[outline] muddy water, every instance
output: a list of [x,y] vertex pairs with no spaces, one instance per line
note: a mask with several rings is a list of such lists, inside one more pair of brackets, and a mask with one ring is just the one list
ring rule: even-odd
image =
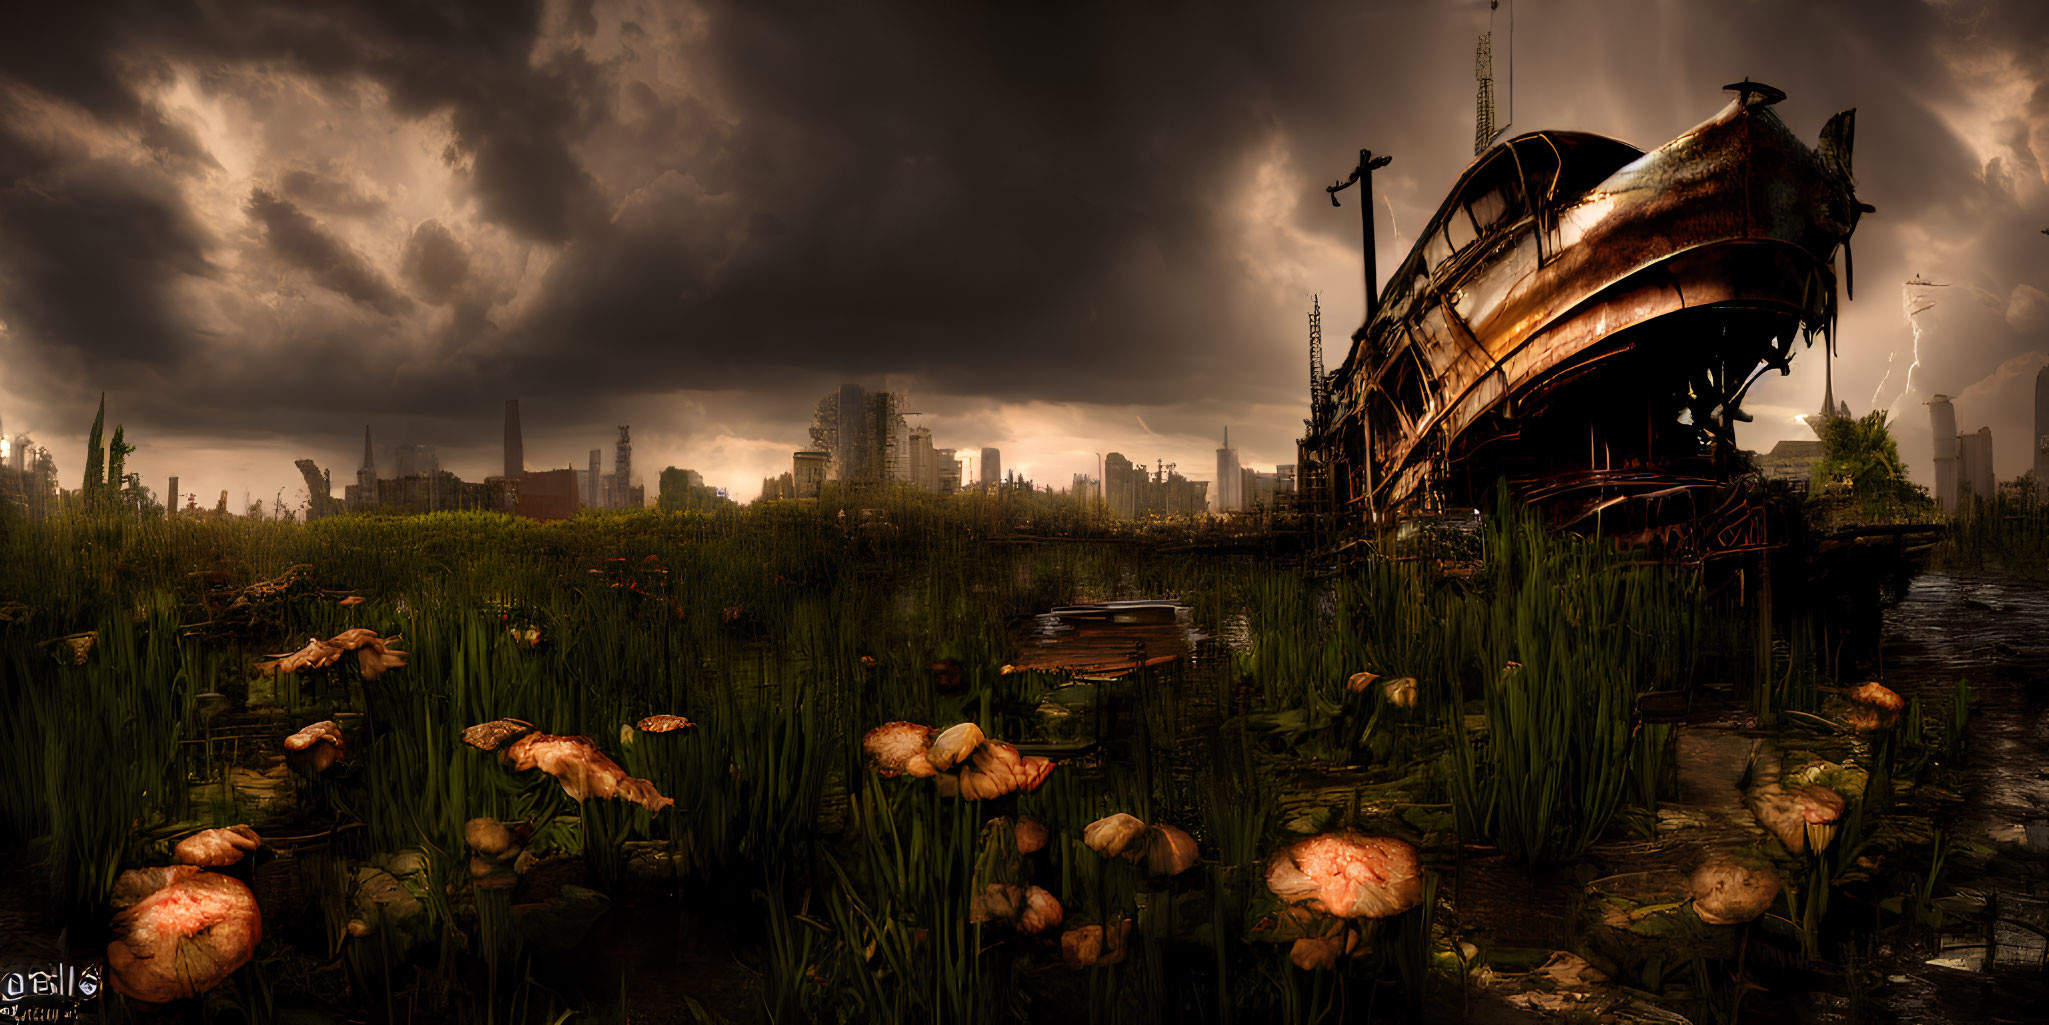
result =
[[1878,982],[1865,1021],[2034,1022],[2049,1020],[2049,980],[2040,966],[1984,969],[1988,933],[2005,960],[2042,938],[2010,922],[2025,915],[2029,899],[2049,898],[2049,778],[2049,587],[1995,575],[1963,575],[1929,572],[1914,581],[1904,600],[1886,616],[1881,669],[1887,682],[1904,693],[1919,694],[1926,708],[1939,708],[1957,679],[1967,679],[1973,689],[1971,747],[1964,775],[1964,804],[1952,828],[1979,846],[1945,873],[1939,891],[1952,895],[1957,911],[1939,950],[1883,951],[1883,980]]

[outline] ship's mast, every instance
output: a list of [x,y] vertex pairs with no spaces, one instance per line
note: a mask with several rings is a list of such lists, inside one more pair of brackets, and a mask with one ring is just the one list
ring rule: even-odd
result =
[[1475,70],[1477,85],[1474,154],[1478,155],[1486,149],[1496,133],[1496,117],[1493,82],[1493,68],[1490,31],[1479,35],[1476,51]]
[[1312,437],[1320,433],[1326,424],[1327,382],[1324,366],[1320,313],[1320,294],[1312,298],[1312,310],[1309,315],[1310,395]]

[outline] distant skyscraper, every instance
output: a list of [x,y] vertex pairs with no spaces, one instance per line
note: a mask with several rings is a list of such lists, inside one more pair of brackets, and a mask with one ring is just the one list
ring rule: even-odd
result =
[[814,499],[819,497],[822,485],[827,477],[832,458],[829,452],[811,450],[793,452],[793,467],[790,475],[795,498]]
[[363,460],[358,472],[358,484],[362,501],[374,504],[377,500],[377,475],[373,452],[370,426],[366,425],[365,430]]
[[870,470],[867,465],[866,422],[867,392],[855,383],[843,383],[839,392],[837,408],[837,433],[835,449],[833,453],[836,473],[839,480],[850,481],[864,478]]
[[592,508],[602,507],[601,489],[602,481],[601,459],[602,449],[591,449],[588,455],[588,466],[586,486],[586,505]]
[[1959,442],[1953,405],[1947,396],[1935,395],[1927,402],[1931,412],[1931,422],[1935,484],[1934,496],[1945,511],[1954,512],[1957,508]]
[[932,443],[932,431],[925,427],[915,427],[908,430],[909,465],[908,470],[909,483],[916,489],[928,492],[935,492],[939,490],[937,458]]
[[1245,507],[1240,463],[1237,451],[1229,444],[1227,425],[1224,430],[1223,445],[1217,451],[1217,507],[1219,512],[1242,511]]
[[613,480],[615,498],[611,505],[616,508],[638,508],[642,503],[634,497],[631,479],[631,460],[632,446],[630,436],[630,425],[620,425],[615,450]]
[[1000,450],[994,447],[984,447],[981,451],[980,481],[984,486],[995,487],[1002,479]]
[[1992,435],[1989,427],[1982,427],[1976,432],[1959,436],[1958,471],[1960,491],[1989,502],[1996,497],[1996,478],[1993,467]]
[[504,477],[515,478],[524,474],[523,447],[518,399],[510,399],[505,402],[504,423]]
[[936,448],[933,455],[936,477],[934,490],[940,494],[952,494],[958,491],[962,482],[962,465],[955,448]]
[[2049,366],[2045,366],[2038,373],[2035,383],[2033,437],[2034,442],[2032,465],[2038,497],[2049,497]]

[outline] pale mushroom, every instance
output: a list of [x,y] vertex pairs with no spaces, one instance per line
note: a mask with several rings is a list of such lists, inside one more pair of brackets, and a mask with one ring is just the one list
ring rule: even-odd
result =
[[653,733],[666,733],[688,728],[692,728],[696,725],[685,717],[667,714],[658,714],[646,717],[638,721],[636,727],[639,731]]
[[1290,959],[1295,966],[1305,971],[1328,970],[1335,968],[1340,958],[1347,956],[1357,957],[1363,954],[1360,935],[1355,929],[1346,928],[1325,937],[1299,938],[1293,941],[1290,952]]
[[1016,791],[1034,789],[1050,770],[1050,764],[1028,763],[1011,744],[990,741],[978,745],[969,764],[960,767],[958,774],[958,794],[970,800],[984,800],[997,798]]
[[1418,696],[1418,684],[1415,678],[1403,676],[1382,681],[1381,688],[1382,694],[1389,703],[1399,708],[1408,709],[1415,707]]
[[1017,849],[1021,854],[1031,854],[1044,848],[1049,838],[1049,830],[1041,823],[1028,817],[1019,817],[1015,824],[1015,838]]
[[317,775],[346,759],[346,745],[338,724],[331,719],[311,724],[285,738],[283,745],[288,762],[295,771],[308,776]]
[[502,860],[517,853],[518,842],[512,831],[496,819],[488,817],[478,817],[467,821],[465,828],[465,841],[478,856],[493,860]]
[[233,826],[203,830],[179,842],[174,848],[173,855],[180,864],[209,868],[220,868],[238,863],[249,853],[261,846],[260,838],[250,825],[238,824]]
[[1123,856],[1127,849],[1142,849],[1143,838],[1146,831],[1146,825],[1134,816],[1124,813],[1117,813],[1095,821],[1084,828],[1083,837],[1085,844],[1097,853],[1107,857]]
[[330,639],[327,644],[343,651],[355,651],[380,640],[379,634],[367,628],[352,628]]
[[115,884],[115,905],[128,905],[114,917],[107,957],[111,986],[119,993],[146,1003],[163,1003],[193,997],[209,991],[250,960],[261,937],[261,916],[252,892],[240,880],[187,865],[125,871]]
[[1088,925],[1069,928],[1061,936],[1062,959],[1069,967],[1078,969],[1099,966],[1113,965],[1123,961],[1127,948],[1127,941],[1134,923],[1128,918],[1122,920],[1117,927],[1107,928],[1100,925]]
[[1356,693],[1363,692],[1370,688],[1375,681],[1380,678],[1377,674],[1363,671],[1352,675],[1347,679],[1346,686],[1348,691]]
[[[1179,874],[1194,866],[1198,860],[1198,849],[1191,835],[1177,827],[1170,825],[1156,825],[1147,828],[1143,849],[1144,864],[1148,872],[1155,876],[1170,876]],[[1126,857],[1132,860],[1133,850],[1127,848]]]
[[1017,923],[1017,932],[1028,935],[1035,935],[1056,927],[1061,923],[1063,915],[1061,904],[1047,891],[1035,885],[1026,889]]
[[1733,925],[1753,921],[1769,909],[1780,892],[1782,880],[1769,866],[1725,854],[1711,855],[1690,877],[1689,888],[1696,914],[1705,923],[1719,925]]
[[947,771],[966,758],[985,740],[984,734],[976,724],[968,722],[958,724],[940,733],[932,742],[926,756],[932,767],[939,771]]
[[367,681],[379,679],[387,670],[406,667],[407,652],[390,647],[402,639],[394,636],[389,638],[370,640],[356,651],[361,677]]
[[533,725],[520,720],[507,718],[479,724],[466,728],[463,733],[463,742],[484,751],[494,751],[507,742],[535,730]]
[[364,603],[366,599],[360,596],[349,596],[341,599],[338,603],[339,607],[349,607],[359,605]]
[[999,921],[1010,921],[1018,917],[1024,905],[1026,894],[1023,888],[1014,884],[989,883],[971,898],[969,920],[971,924],[982,924]]
[[1383,918],[1403,913],[1421,902],[1422,880],[1416,848],[1398,839],[1366,836],[1350,831],[1323,834],[1292,843],[1271,856],[1265,877],[1270,890],[1287,903],[1305,903],[1340,918]]
[[268,674],[294,674],[306,669],[320,669],[333,664],[343,653],[342,649],[317,638],[309,638],[307,645],[295,652],[270,656],[268,661],[259,662],[253,667],[256,672]]
[[930,778],[938,775],[938,770],[931,765],[925,751],[913,755],[905,762],[903,770],[904,774],[916,778]]
[[1823,851],[1831,844],[1839,828],[1839,821],[1846,808],[1846,801],[1840,793],[1819,785],[1791,786],[1772,783],[1753,788],[1747,796],[1746,802],[1757,821],[1776,836],[1791,854]]
[[895,777],[909,768],[913,757],[923,758],[932,741],[933,730],[926,726],[905,721],[894,721],[872,729],[863,737],[863,750],[879,775],[885,778]]
[[556,778],[569,796],[580,801],[592,798],[619,797],[641,805],[654,813],[673,805],[673,800],[660,794],[652,782],[627,775],[626,771],[601,753],[587,737],[529,733],[509,745],[500,755],[518,772],[536,768]]

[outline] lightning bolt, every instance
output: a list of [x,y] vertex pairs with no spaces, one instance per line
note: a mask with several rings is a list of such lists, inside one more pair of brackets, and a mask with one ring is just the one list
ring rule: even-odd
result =
[[[1886,371],[1875,389],[1870,404],[1873,408],[1877,408],[1879,396],[1885,384],[1889,379],[1896,355],[1896,350],[1888,353],[1888,362]],[[1918,325],[1913,325],[1918,335]],[[1910,324],[1913,323],[1910,317]]]
[[1390,226],[1393,237],[1395,251],[1398,257],[1402,253],[1401,238],[1398,226],[1395,222],[1395,212],[1387,193],[1383,191],[1380,195],[1389,214]]
[[1943,286],[1916,278],[1903,285],[1902,309],[1912,331],[1912,359],[1908,368],[1902,390],[1887,408],[1888,413],[1911,392],[1914,372],[1919,366],[1919,344],[1923,336],[1923,329],[1918,317],[1937,303],[1924,289]]

